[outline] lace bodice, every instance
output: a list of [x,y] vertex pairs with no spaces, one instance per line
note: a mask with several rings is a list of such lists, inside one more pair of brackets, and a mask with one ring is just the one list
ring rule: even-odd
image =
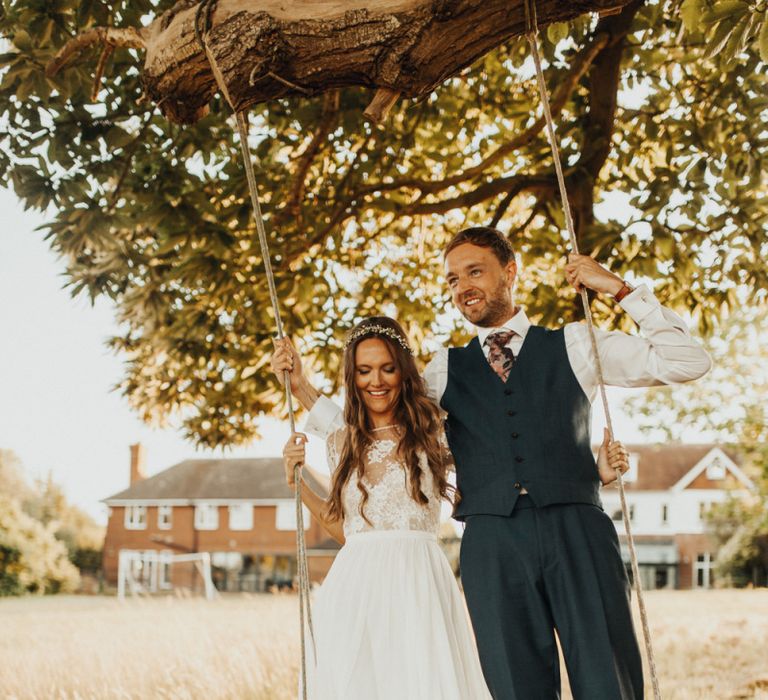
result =
[[[357,472],[352,473],[342,492],[342,501],[344,513],[344,536],[372,530],[418,530],[438,534],[441,506],[441,499],[426,461],[426,455],[421,455],[421,491],[429,498],[429,503],[423,505],[416,502],[410,494],[408,472],[397,454],[398,441],[396,435],[388,435],[375,440],[369,447],[366,456],[365,472],[362,481],[368,493],[364,511],[368,521],[362,516],[360,507],[364,496],[359,488]],[[334,432],[327,441],[329,467],[333,472],[337,469],[346,428]],[[441,443],[448,454],[447,440],[441,433]]]

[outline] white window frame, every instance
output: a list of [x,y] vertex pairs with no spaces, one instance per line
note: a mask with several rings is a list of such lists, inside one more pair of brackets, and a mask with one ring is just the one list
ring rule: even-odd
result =
[[173,507],[170,505],[159,505],[157,509],[157,527],[161,530],[168,530],[172,529],[172,515]]
[[218,505],[206,504],[199,504],[195,506],[194,524],[195,530],[217,530],[219,526],[219,509]]
[[[700,589],[708,589],[712,587],[713,579],[714,557],[708,552],[698,554],[694,563],[693,580],[693,587]],[[702,584],[699,586],[699,571],[702,575]]]
[[715,455],[711,462],[707,465],[706,472],[706,477],[711,481],[720,481],[726,478],[727,468],[723,463],[719,455]]
[[158,587],[163,590],[167,590],[172,589],[171,572],[171,559],[173,555],[173,551],[169,550],[161,550],[158,561]]
[[252,503],[245,503],[243,504],[233,504],[228,506],[229,522],[229,529],[233,531],[249,531],[253,529],[253,519],[254,509]]
[[[295,504],[293,501],[285,501],[277,504],[276,509],[275,529],[279,531],[296,531],[297,527]],[[310,527],[310,513],[306,506],[302,506],[303,512],[304,528],[306,532]]]
[[144,505],[125,505],[124,526],[126,530],[145,530],[147,526],[147,507]]

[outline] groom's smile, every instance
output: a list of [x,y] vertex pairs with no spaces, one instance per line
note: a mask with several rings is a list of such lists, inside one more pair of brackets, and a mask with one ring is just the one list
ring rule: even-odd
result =
[[476,326],[489,327],[498,325],[509,319],[514,313],[511,290],[516,274],[516,266],[513,260],[504,267],[491,249],[486,248],[469,243],[463,243],[447,253],[445,260],[446,280],[451,291],[453,302],[465,318]]

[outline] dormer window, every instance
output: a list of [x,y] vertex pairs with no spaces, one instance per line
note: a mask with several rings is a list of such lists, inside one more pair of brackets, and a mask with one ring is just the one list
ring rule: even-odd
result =
[[726,468],[720,456],[716,455],[711,461],[707,467],[706,474],[707,479],[711,481],[720,481],[724,479],[726,475]]

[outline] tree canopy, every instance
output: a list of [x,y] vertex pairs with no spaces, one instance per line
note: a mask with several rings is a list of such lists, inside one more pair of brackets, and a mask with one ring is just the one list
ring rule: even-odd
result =
[[[179,415],[189,438],[208,446],[244,443],[256,436],[258,415],[275,410],[280,394],[267,366],[274,326],[238,147],[226,106],[217,98],[208,116],[186,128],[167,122],[142,94],[140,51],[120,48],[107,56],[97,100],[90,99],[98,52],[88,53],[50,79],[44,66],[73,35],[94,26],[142,26],[174,3],[146,0],[105,4],[94,0],[20,0],[3,4],[0,32],[9,45],[0,58],[0,111],[5,133],[0,138],[0,172],[27,206],[49,211],[48,240],[66,261],[71,293],[112,298],[122,330],[109,344],[127,360],[120,389],[143,418],[160,422]],[[383,127],[373,127],[361,118],[371,93],[355,87],[329,91],[321,96],[278,99],[251,111],[254,156],[287,329],[299,337],[315,368],[334,385],[344,333],[357,318],[376,312],[396,313],[419,348],[433,334],[458,340],[466,331],[445,312],[448,299],[441,277],[440,247],[466,225],[494,224],[509,234],[524,266],[517,292],[536,321],[552,324],[579,318],[579,308],[561,275],[566,245],[556,183],[525,40],[514,40],[488,54],[423,100],[399,102]],[[738,304],[738,287],[756,290],[750,301],[765,303],[768,206],[766,174],[768,22],[766,2],[689,0],[662,3],[633,0],[619,14],[549,26],[543,39],[546,72],[581,250],[621,273],[656,279],[657,296],[670,307],[692,312],[703,331],[711,329],[725,309]],[[601,323],[627,324],[614,306],[599,298],[593,306]],[[620,216],[600,203],[611,198],[626,203]]]

